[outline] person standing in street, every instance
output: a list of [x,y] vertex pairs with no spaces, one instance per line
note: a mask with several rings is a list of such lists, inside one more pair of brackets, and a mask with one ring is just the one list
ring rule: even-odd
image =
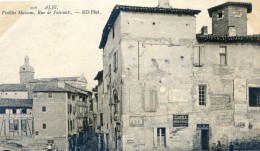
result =
[[232,142],[230,142],[229,149],[229,151],[234,151],[234,144],[233,146]]
[[222,151],[222,147],[220,142],[219,140],[216,147],[216,151]]

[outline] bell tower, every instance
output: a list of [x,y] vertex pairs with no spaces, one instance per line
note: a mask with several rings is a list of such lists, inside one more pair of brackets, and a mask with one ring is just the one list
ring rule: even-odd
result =
[[24,64],[19,68],[20,80],[20,84],[25,84],[34,79],[34,69],[29,63],[29,58],[30,57],[26,56],[24,58]]

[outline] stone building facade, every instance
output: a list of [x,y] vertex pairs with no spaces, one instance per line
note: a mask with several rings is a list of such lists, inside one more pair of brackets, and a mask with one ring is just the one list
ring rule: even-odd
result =
[[100,47],[103,51],[103,73],[102,78],[97,78],[101,83],[98,90],[98,100],[99,106],[97,120],[100,127],[99,137],[104,150],[184,150],[211,150],[214,143],[220,142],[224,148],[232,141],[238,149],[254,149],[258,147],[260,136],[259,116],[260,88],[259,82],[260,68],[259,48],[260,37],[256,35],[247,35],[247,13],[251,13],[252,9],[251,3],[230,2],[208,9],[209,14],[212,19],[213,29],[212,34],[208,34],[207,27],[203,27],[201,33],[196,34],[196,15],[200,13],[200,10],[170,8],[165,1],[158,7],[115,6],[103,31]]
[[34,103],[33,107],[34,115],[34,123],[35,134],[34,136],[35,142],[42,143],[49,143],[56,144],[59,150],[74,150],[83,148],[84,144],[87,140],[87,116],[88,103],[91,98],[92,93],[88,91],[76,88],[66,83],[64,88],[51,85],[44,83],[38,83],[34,85],[32,90],[34,95]]
[[34,68],[29,63],[29,57],[25,56],[25,63],[19,68],[20,78],[20,84],[4,84],[0,85],[0,124],[1,122],[0,131],[0,136],[2,140],[6,139],[10,139],[26,145],[30,144],[33,146],[28,146],[29,150],[35,150],[45,146],[48,144],[53,144],[57,148],[64,151],[85,150],[87,149],[86,143],[90,134],[88,128],[90,101],[92,98],[92,92],[87,90],[87,81],[83,75],[78,77],[66,77],[42,78],[34,79]]

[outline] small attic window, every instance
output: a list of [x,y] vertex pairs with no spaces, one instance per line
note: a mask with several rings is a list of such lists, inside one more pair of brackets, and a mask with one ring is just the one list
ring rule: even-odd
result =
[[25,68],[22,69],[25,70]]
[[221,12],[219,13],[218,14],[218,18],[223,18],[223,13]]

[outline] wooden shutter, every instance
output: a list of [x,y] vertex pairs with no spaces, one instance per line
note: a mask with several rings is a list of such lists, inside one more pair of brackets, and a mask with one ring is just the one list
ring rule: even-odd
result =
[[194,46],[193,49],[194,53],[193,51],[194,56],[193,54],[194,58],[193,56],[193,62],[194,66],[199,66],[199,61],[200,63],[199,58],[200,60],[199,55],[199,46]]
[[204,55],[205,55],[204,50],[204,46],[199,46],[199,56],[200,66],[204,65],[205,60],[203,59],[205,58]]
[[157,127],[154,127],[153,133],[154,135],[153,134],[154,137],[153,139],[154,145],[155,148],[157,145]]
[[194,53],[193,54],[193,62],[194,66],[198,66],[198,67],[203,65],[204,63],[204,46],[194,46],[193,49]]

